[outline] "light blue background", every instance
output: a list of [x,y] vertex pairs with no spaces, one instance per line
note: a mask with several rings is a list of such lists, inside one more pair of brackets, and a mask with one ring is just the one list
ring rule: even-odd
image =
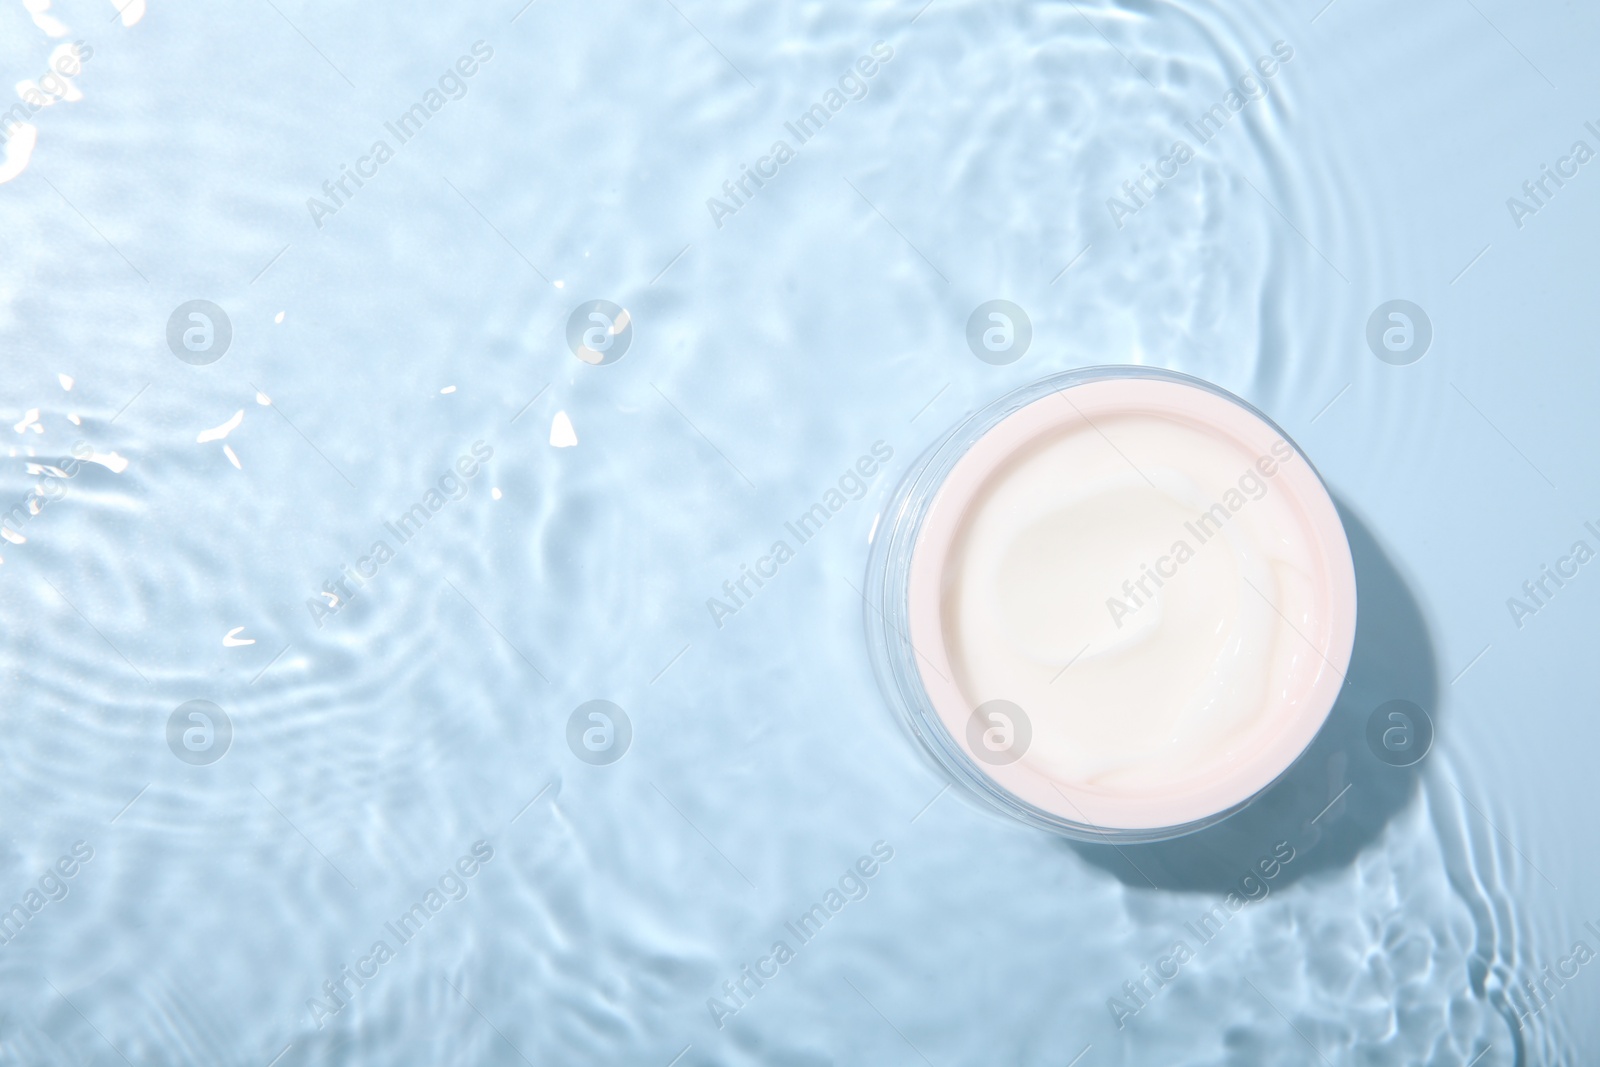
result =
[[[0,293],[5,509],[78,441],[129,461],[123,474],[90,464],[0,552],[6,740],[0,747],[0,905],[8,906],[80,839],[95,856],[0,952],[0,1063],[417,1064],[617,1062],[635,1064],[1548,1064],[1585,1062],[1600,1044],[1600,964],[1588,963],[1520,1030],[1506,990],[1539,978],[1600,920],[1593,656],[1600,576],[1594,563],[1519,629],[1505,603],[1596,521],[1593,247],[1600,216],[1600,161],[1518,228],[1505,202],[1600,120],[1599,15],[1582,4],[1307,2],[708,4],[696,0],[436,6],[151,3],[131,26],[106,2],[58,0],[48,13],[93,48],[71,101],[41,110],[29,165],[0,189]],[[1115,854],[1012,825],[941,789],[887,714],[865,660],[858,593],[875,511],[908,462],[961,416],[1016,385],[1067,367],[1127,361],[1210,378],[1267,411],[1308,450],[1347,512],[1360,574],[1363,626],[1346,696],[1308,762],[1256,808],[1199,838]],[[721,629],[705,605],[878,440],[895,451],[887,470]],[[1245,111],[1119,230],[1105,204],[1277,40],[1295,53]],[[1123,1029],[1106,1006],[1279,840],[1298,858]],[[706,1004],[879,840],[895,853],[853,902],[719,1030]],[[343,1010],[320,1027],[307,1003],[479,839],[495,856]],[[494,458],[346,608],[317,624],[306,605],[479,440]],[[880,40],[895,55],[751,202],[717,226],[705,203]],[[494,57],[320,230],[305,204],[480,39]],[[1392,697],[1426,706],[1439,737],[1418,768],[1386,768],[1361,741],[1367,714]],[[634,338],[620,363],[592,368],[565,346],[568,313],[597,297],[629,309]],[[1035,339],[1018,363],[993,368],[966,349],[967,315],[993,297],[1025,307]],[[226,708],[235,737],[220,763],[189,767],[167,749],[167,716],[191,698]],[[1435,338],[1419,363],[1391,367],[1365,345],[1368,314],[1395,297],[1426,308]],[[234,328],[224,359],[194,368],[166,348],[167,316],[196,297],[221,304]],[[611,766],[580,763],[565,742],[570,711],[598,697],[627,709],[633,745]],[[0,9],[0,81],[39,77],[56,42],[15,2]],[[579,443],[551,447],[559,411]],[[196,440],[243,410],[226,440]]]

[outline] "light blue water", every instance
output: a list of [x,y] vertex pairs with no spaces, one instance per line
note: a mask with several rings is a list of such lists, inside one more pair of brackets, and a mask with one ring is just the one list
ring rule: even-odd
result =
[[[5,368],[0,508],[14,510],[0,552],[6,740],[0,747],[0,907],[19,905],[0,951],[0,1064],[307,1064],[1578,1064],[1600,1047],[1600,877],[1591,817],[1600,794],[1592,644],[1600,580],[1586,565],[1518,621],[1506,605],[1600,521],[1592,279],[1600,174],[1589,162],[1518,223],[1505,202],[1600,126],[1596,11],[1579,5],[1354,0],[786,5],[684,2],[344,6],[285,0],[229,6],[60,0],[41,12],[0,6],[0,81],[43,78],[60,43],[86,42],[76,91],[13,127],[0,192],[0,346]],[[1347,511],[1359,574],[1362,621],[1349,689],[1307,762],[1260,804],[1202,836],[1119,852],[1056,841],[943,792],[882,706],[863,650],[858,592],[875,512],[908,462],[966,411],[1047,372],[1110,361],[1163,365],[1209,378],[1263,408],[1310,452]],[[706,607],[879,441],[893,459],[732,616]],[[1422,705],[1438,729],[1432,752],[1410,770],[1380,763],[1363,739],[1369,714],[1391,698]],[[996,297],[1026,309],[1034,339],[1021,360],[993,367],[967,349],[967,316]],[[633,332],[623,359],[593,367],[567,347],[568,315],[596,298],[627,308]],[[1368,316],[1393,298],[1425,308],[1434,336],[1421,361],[1391,366],[1367,346]],[[233,339],[209,366],[176,359],[165,334],[175,308],[201,298],[226,311]],[[582,729],[568,717],[596,698],[624,708],[632,735],[615,763],[586,763]],[[785,129],[879,43],[872,75],[806,144]],[[1122,190],[1182,138],[1195,155],[1140,207]],[[1235,115],[1225,94],[1277,41],[1292,54]],[[387,129],[463,58],[422,128],[404,143]],[[233,730],[183,741],[188,700],[214,701]],[[840,909],[805,940],[788,928],[833,889]],[[736,203],[721,190],[745,165],[778,173]],[[1229,122],[1205,145],[1184,126],[1221,102]],[[420,502],[429,517],[404,543],[387,527]],[[335,199],[321,187],[357,165],[372,175]],[[416,904],[425,920],[404,942],[389,927]],[[1276,852],[1295,856],[1264,882],[1245,877]],[[1544,980],[1543,1008],[1511,991]]]

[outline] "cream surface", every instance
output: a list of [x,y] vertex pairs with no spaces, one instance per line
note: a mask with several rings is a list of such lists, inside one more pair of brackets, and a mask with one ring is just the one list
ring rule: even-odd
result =
[[[1314,735],[1338,691],[1355,626],[1353,571],[1333,504],[1305,459],[1270,426],[1237,404],[1189,385],[1144,381],[1099,383],[1036,402],[982,438],[947,481],[920,552],[924,582],[912,592],[924,639],[938,651],[925,674],[945,725],[987,773],[1024,798],[1076,821],[1112,826],[1179,825],[1246,799],[1282,771]],[[1009,702],[1027,718],[1020,756],[999,759],[973,745],[1011,736],[968,731],[968,718],[995,700]]]
[[1312,564],[1287,500],[1271,491],[1281,462],[1300,462],[1286,445],[1261,463],[1232,443],[1160,417],[1130,415],[1087,426],[1065,431],[1002,469],[973,509],[952,556],[945,617],[957,681],[977,705],[997,698],[1012,701],[1030,715],[1033,737],[1025,760],[1054,778],[1103,787],[1146,791],[1229,758],[1263,724],[1271,692],[1282,692],[1305,645],[1285,621],[1308,613]]

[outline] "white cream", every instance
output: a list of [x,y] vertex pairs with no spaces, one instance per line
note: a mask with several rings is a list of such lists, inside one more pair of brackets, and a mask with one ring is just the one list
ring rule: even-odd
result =
[[[918,545],[912,584],[913,629],[925,683],[949,732],[1007,789],[1072,821],[1117,828],[1180,825],[1246,799],[1288,765],[1315,733],[1339,688],[1353,637],[1355,587],[1346,544],[1331,502],[1305,459],[1262,419],[1211,391],[1172,382],[1135,379],[1086,384],[1035,402],[982,437],[945,482]],[[973,748],[967,720],[991,701],[1008,701],[1026,716],[1026,747],[1013,762]]]
[[[1285,502],[1240,449],[1164,419],[1127,415],[1100,426],[1125,454],[1120,456],[1093,428],[1072,429],[1001,471],[975,507],[956,545],[945,603],[945,626],[959,685],[976,703],[1008,699],[1029,713],[1034,734],[1026,759],[1062,781],[1146,791],[1196,767],[1221,761],[1262,720],[1270,687],[1282,688],[1294,657],[1275,654],[1303,644],[1278,614],[1304,615],[1310,565],[1305,544],[1278,533],[1295,525]],[[1222,498],[1230,492],[1240,510],[1228,513]],[[1217,503],[1224,510],[1196,524]]]

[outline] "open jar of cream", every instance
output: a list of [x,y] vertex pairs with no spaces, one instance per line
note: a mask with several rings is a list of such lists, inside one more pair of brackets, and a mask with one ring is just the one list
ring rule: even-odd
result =
[[1342,686],[1354,639],[1357,594],[1350,550],[1336,508],[1314,467],[1287,435],[1260,412],[1218,387],[1183,374],[1140,367],[1101,367],[1063,373],[1026,386],[971,416],[917,460],[875,525],[866,594],[869,645],[880,685],[910,731],[943,770],[974,793],[1026,822],[1082,839],[1149,842],[1198,830],[1238,810],[1283,775],[1316,736]]

